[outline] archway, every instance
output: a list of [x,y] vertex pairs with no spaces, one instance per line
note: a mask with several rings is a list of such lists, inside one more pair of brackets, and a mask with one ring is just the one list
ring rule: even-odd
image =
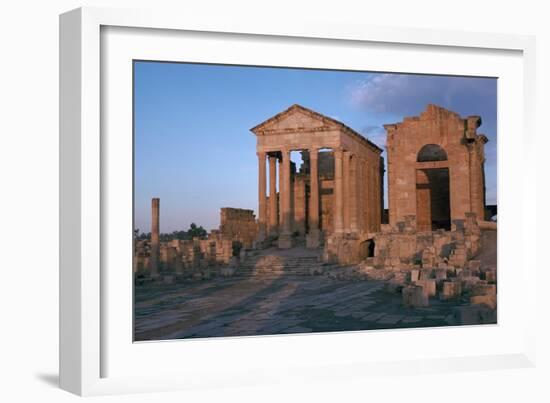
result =
[[447,161],[447,154],[445,150],[441,146],[434,144],[427,144],[422,147],[418,153],[417,158],[417,162],[426,162],[443,161]]
[[450,230],[451,225],[450,210],[450,194],[449,171],[447,160],[447,153],[441,146],[434,144],[427,144],[422,147],[418,153],[417,158],[416,183],[416,194],[417,228],[420,231],[427,231],[441,229]]

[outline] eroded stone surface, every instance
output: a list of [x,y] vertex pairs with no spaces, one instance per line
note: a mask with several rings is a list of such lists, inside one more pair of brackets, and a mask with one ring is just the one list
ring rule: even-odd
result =
[[401,294],[392,294],[385,291],[383,281],[332,280],[327,276],[281,276],[283,277],[260,280],[252,278],[232,277],[167,285],[156,283],[136,287],[135,300],[135,340],[149,340],[206,337],[259,335],[332,331],[384,329],[407,327],[442,326],[448,325],[444,318],[453,314],[454,303],[435,300],[426,308],[403,308]]

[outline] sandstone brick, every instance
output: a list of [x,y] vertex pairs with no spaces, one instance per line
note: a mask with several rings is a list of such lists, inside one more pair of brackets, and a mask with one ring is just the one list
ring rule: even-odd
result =
[[453,309],[453,322],[456,324],[468,325],[487,324],[496,323],[497,319],[496,310],[492,309],[484,304],[476,304],[474,305],[457,307]]
[[472,295],[475,296],[484,296],[488,295],[495,296],[496,294],[496,285],[494,284],[484,284],[480,283],[482,284],[477,284],[472,287]]
[[425,307],[429,305],[428,299],[428,295],[426,294],[421,286],[411,285],[413,286],[405,286],[402,291],[403,301],[403,305],[406,307]]
[[436,295],[436,281],[432,279],[423,279],[425,280],[420,280],[415,282],[415,285],[421,286],[422,287],[424,292],[428,297],[432,297]]
[[445,268],[437,268],[439,269],[435,269],[435,276],[436,280],[445,280],[447,277],[447,269]]
[[444,281],[442,284],[442,288],[440,292],[439,297],[441,300],[447,300],[457,298],[460,296],[462,291],[460,282],[454,281]]
[[475,295],[470,298],[470,303],[473,304],[482,304],[487,306],[492,309],[496,309],[496,295]]

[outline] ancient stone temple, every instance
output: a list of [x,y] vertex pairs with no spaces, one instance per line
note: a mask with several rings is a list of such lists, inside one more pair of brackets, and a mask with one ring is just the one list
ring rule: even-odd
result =
[[[257,151],[259,167],[259,241],[277,238],[279,248],[291,248],[297,235],[305,235],[307,248],[317,248],[325,241],[325,246],[330,245],[336,255],[344,240],[364,241],[380,230],[383,202],[383,162],[381,155],[383,150],[350,128],[338,121],[298,105],[294,105],[251,129],[257,138]],[[291,151],[300,151],[303,162],[299,171],[291,160]],[[269,197],[268,190],[267,169],[269,165]]]
[[482,122],[480,116],[470,116],[464,119],[455,113],[435,105],[428,105],[425,111],[415,117],[407,117],[400,123],[383,125],[387,131],[389,224],[394,227],[400,222],[405,222],[407,217],[416,216],[417,231],[429,231],[439,229],[450,230],[453,220],[464,220],[467,213],[474,213],[478,220],[484,220],[485,201],[484,146],[488,140],[485,135],[476,133]]

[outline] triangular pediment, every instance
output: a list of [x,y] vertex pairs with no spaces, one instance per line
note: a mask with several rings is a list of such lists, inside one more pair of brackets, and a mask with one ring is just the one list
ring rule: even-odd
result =
[[317,131],[322,130],[328,130],[336,128],[341,128],[343,124],[333,119],[296,104],[258,125],[250,130],[256,134],[274,132],[302,131],[307,130]]

